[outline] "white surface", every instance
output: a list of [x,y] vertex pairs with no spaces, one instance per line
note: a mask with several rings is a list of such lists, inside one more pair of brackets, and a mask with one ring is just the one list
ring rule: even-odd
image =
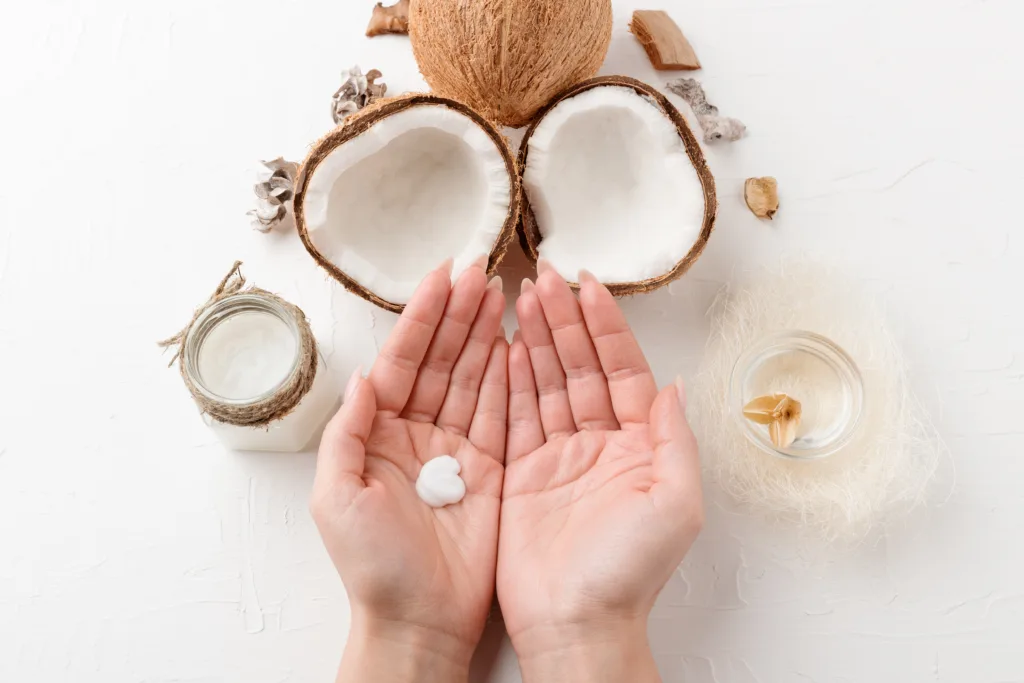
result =
[[[0,151],[0,589],[0,681],[281,683],[330,680],[348,629],[344,591],[306,512],[314,455],[228,453],[216,443],[153,342],[178,330],[238,257],[252,280],[301,304],[312,320],[340,389],[355,365],[369,364],[395,319],[328,282],[292,234],[259,235],[248,227],[253,162],[280,154],[297,159],[329,126],[328,103],[343,67],[380,68],[393,93],[421,85],[405,38],[362,38],[372,2],[140,2],[85,0],[12,4],[0,24]],[[874,544],[846,554],[802,548],[711,494],[707,529],[656,606],[650,634],[664,678],[688,683],[995,682],[1024,680],[1024,457],[1024,320],[1024,246],[1020,230],[1022,5],[1014,0],[801,1],[675,0],[666,3],[699,53],[710,100],[750,126],[746,140],[707,151],[722,201],[716,233],[692,272],[668,289],[623,304],[662,382],[693,373],[707,334],[706,304],[732,270],[800,250],[837,261],[861,277],[865,294],[884,298],[913,367],[913,380],[952,448],[959,472],[954,496]],[[614,41],[604,69],[661,83],[624,25],[638,3],[618,1]],[[742,204],[744,177],[778,176],[783,207],[774,223],[759,223]],[[477,681],[518,681],[513,656],[497,627],[488,632],[473,673]],[[512,283],[526,271],[514,246],[502,274]]]
[[413,106],[381,120],[363,133],[331,151],[317,166],[307,186],[304,208],[310,239],[319,251],[342,271],[386,301],[407,304],[420,280],[447,258],[454,258],[453,278],[457,278],[476,258],[490,253],[508,217],[511,181],[506,163],[493,139],[465,114],[440,106]]
[[458,461],[450,455],[442,455],[430,460],[422,466],[416,482],[416,490],[419,498],[432,507],[437,508],[457,503],[465,496],[466,486],[460,475],[461,467]]
[[705,208],[702,186],[675,124],[650,100],[628,87],[608,86],[591,89],[562,101],[549,111],[528,139],[529,152],[522,182],[543,239],[537,251],[567,278],[577,283],[580,269],[588,270],[604,283],[636,282],[666,274],[689,253],[701,232]]

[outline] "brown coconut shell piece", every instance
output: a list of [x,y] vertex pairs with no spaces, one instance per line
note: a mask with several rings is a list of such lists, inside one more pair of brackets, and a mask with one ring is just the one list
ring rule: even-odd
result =
[[[590,79],[572,86],[555,97],[537,116],[527,130],[521,144],[518,159],[520,177],[519,184],[522,188],[522,175],[525,171],[528,157],[530,137],[545,115],[561,101],[597,87],[616,86],[631,88],[640,96],[646,98],[669,118],[676,128],[702,185],[705,206],[702,228],[697,240],[685,257],[669,271],[656,277],[634,282],[604,283],[614,296],[622,296],[648,292],[667,285],[682,276],[692,265],[702,253],[713,230],[718,205],[715,182],[697,140],[682,115],[664,95],[650,85],[626,76],[603,76]],[[538,259],[538,250],[542,237],[529,202],[525,189],[522,193],[521,221],[518,227],[520,242],[531,263],[535,265]],[[579,288],[579,283],[569,281],[570,286],[575,290]]]
[[700,70],[701,65],[692,47],[678,26],[666,12],[661,10],[635,10],[629,28],[644,48],[654,68],[658,70]]
[[778,188],[777,181],[774,177],[767,176],[756,178],[748,178],[744,185],[744,196],[747,206],[755,216],[771,220],[779,208]]
[[408,34],[410,0],[399,0],[396,4],[385,7],[382,2],[378,2],[374,8],[366,32],[366,37],[373,37],[388,34]]
[[314,143],[309,153],[300,168],[296,183],[294,203],[295,220],[300,239],[311,256],[328,274],[339,282],[348,290],[384,309],[400,314],[405,305],[384,300],[351,278],[323,255],[312,242],[308,233],[304,213],[304,202],[307,185],[317,167],[334,149],[365,132],[379,121],[404,110],[421,106],[443,106],[465,115],[479,125],[494,142],[505,163],[510,179],[510,198],[508,212],[500,233],[490,252],[486,272],[491,276],[496,271],[516,233],[521,207],[520,178],[508,140],[489,122],[464,104],[450,99],[419,93],[409,93],[396,97],[375,100],[364,108],[346,118],[341,125]]

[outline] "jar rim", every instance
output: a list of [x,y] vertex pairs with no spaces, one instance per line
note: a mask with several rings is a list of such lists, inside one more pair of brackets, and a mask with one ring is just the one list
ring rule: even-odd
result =
[[[863,421],[865,398],[863,377],[858,366],[849,353],[829,338],[813,332],[793,329],[780,331],[764,336],[741,353],[733,366],[729,381],[728,408],[734,420],[748,441],[763,451],[787,460],[819,460],[832,456],[848,445],[857,434]],[[789,448],[777,448],[760,433],[752,422],[743,415],[743,393],[740,387],[742,375],[759,357],[775,348],[788,347],[812,353],[823,360],[826,354],[840,366],[850,387],[852,400],[852,416],[838,436],[825,446],[797,451]]]
[[[293,312],[273,298],[249,291],[235,294],[216,301],[203,311],[190,328],[184,342],[182,368],[188,379],[198,392],[207,400],[231,407],[243,407],[258,404],[271,398],[294,379],[296,374],[301,371],[302,354],[300,326]],[[273,386],[259,395],[238,399],[223,396],[211,390],[205,383],[199,370],[199,359],[204,343],[211,332],[231,317],[241,313],[254,311],[272,315],[284,323],[295,341],[294,354],[289,371]]]

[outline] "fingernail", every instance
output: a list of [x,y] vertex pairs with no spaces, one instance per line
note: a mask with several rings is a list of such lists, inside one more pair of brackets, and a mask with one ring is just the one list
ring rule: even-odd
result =
[[533,291],[535,286],[533,282],[529,278],[525,278],[521,284],[521,294],[526,294]]
[[518,328],[513,334],[513,338],[512,339],[513,343],[514,343],[521,340],[522,336],[521,332]]
[[507,333],[504,325],[500,325],[497,333],[495,338],[503,339],[507,339]]
[[478,268],[486,270],[488,262],[488,254],[483,254],[476,259],[472,262],[471,267]]
[[681,408],[685,411],[687,399],[685,385],[681,375],[676,377],[674,384],[676,389],[678,399]]
[[361,365],[355,369],[346,386],[343,400],[346,402],[351,399],[355,392],[362,377],[363,370],[363,366]]
[[489,289],[495,289],[500,292],[503,291],[503,282],[501,276],[495,276],[488,282],[487,287]]
[[449,257],[440,265],[439,269],[445,272],[451,277],[453,271],[454,261],[453,257]]
[[598,279],[588,270],[584,269],[580,269],[578,275],[578,281],[581,285],[585,283],[599,283]]
[[538,275],[542,275],[549,271],[556,272],[550,261],[542,257],[537,260],[537,271]]

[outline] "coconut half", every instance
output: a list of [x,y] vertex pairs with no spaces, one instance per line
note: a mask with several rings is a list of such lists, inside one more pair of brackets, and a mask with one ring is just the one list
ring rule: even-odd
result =
[[609,76],[584,81],[559,94],[539,115],[527,131],[518,154],[524,194],[520,238],[531,261],[543,256],[575,286],[580,269],[587,269],[617,295],[651,291],[680,277],[701,254],[713,229],[717,206],[715,184],[696,139],[679,111],[655,88],[627,77]]
[[388,310],[400,312],[422,278],[449,257],[454,258],[453,279],[482,255],[488,255],[488,273],[494,272],[515,232],[519,216],[520,194],[515,162],[505,139],[493,126],[469,108],[453,100],[421,94],[378,101],[347,118],[344,124],[317,142],[303,164],[296,183],[295,216],[300,238],[314,259],[349,290]]

